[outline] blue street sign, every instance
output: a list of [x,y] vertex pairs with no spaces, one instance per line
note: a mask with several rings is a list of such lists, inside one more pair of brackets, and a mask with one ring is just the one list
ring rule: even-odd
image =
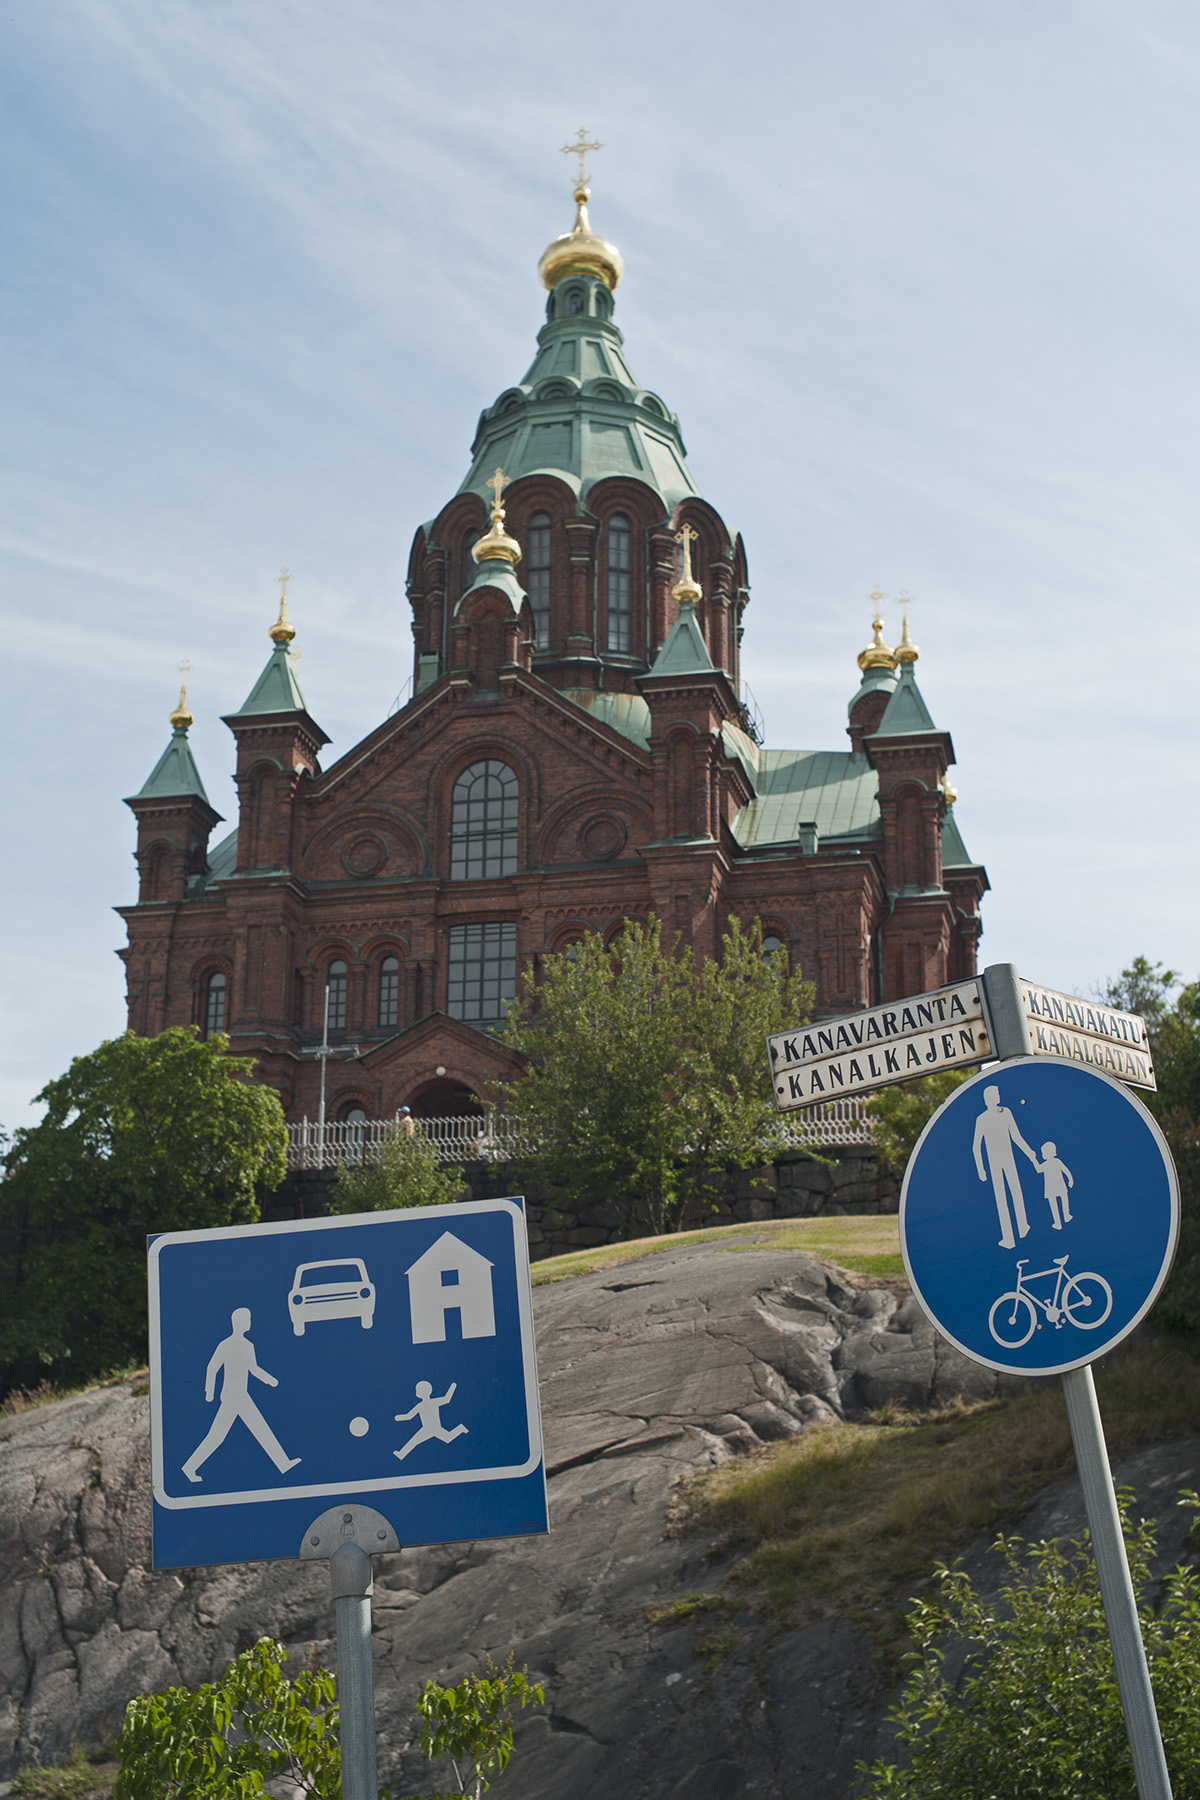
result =
[[525,1221],[521,1200],[499,1199],[468,1204],[167,1234],[151,1240],[149,1266],[154,1567],[161,1568],[295,1556],[312,1520],[339,1502],[373,1507],[393,1523],[401,1545],[529,1534],[548,1529]]
[[1148,1312],[1168,1275],[1177,1242],[1179,1210],[1175,1168],[1159,1126],[1140,1101],[1109,1076],[1064,1062],[1022,1057],[987,1068],[957,1089],[927,1124],[910,1159],[901,1194],[900,1229],[905,1268],[921,1305],[943,1336],[974,1360],[999,1371],[1057,1375],[1090,1362],[1123,1339]]

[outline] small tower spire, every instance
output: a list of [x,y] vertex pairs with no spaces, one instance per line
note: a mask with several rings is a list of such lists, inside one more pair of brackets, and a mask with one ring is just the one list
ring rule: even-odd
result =
[[290,644],[297,634],[288,617],[286,608],[287,586],[291,578],[289,570],[285,567],[275,579],[281,590],[279,614],[275,622],[269,629],[269,636],[278,645],[285,646]]
[[694,577],[691,565],[691,544],[698,539],[699,533],[689,524],[685,523],[675,535],[682,551],[682,566],[680,578],[672,590],[673,596],[681,606],[687,603],[694,607],[702,597],[702,589]]
[[492,477],[484,484],[493,490],[494,497],[491,509],[491,525],[489,531],[472,546],[471,554],[477,565],[490,560],[502,560],[514,565],[522,555],[519,543],[506,532],[504,524],[505,514],[501,496],[507,481],[501,468],[497,467]]
[[187,694],[186,677],[192,667],[190,661],[185,657],[178,666],[181,678],[180,696],[177,706],[169,715],[169,722],[176,732],[186,733],[195,720],[187,705]]
[[918,648],[912,640],[909,627],[908,610],[915,600],[903,590],[898,601],[903,610],[902,636],[895,650],[896,662],[902,664],[911,664],[918,660],[919,654]]
[[880,608],[885,596],[877,584],[868,596],[874,607],[872,642],[857,657],[858,666],[865,676],[870,669],[881,668],[892,670],[896,667],[896,655],[883,638],[883,621]]

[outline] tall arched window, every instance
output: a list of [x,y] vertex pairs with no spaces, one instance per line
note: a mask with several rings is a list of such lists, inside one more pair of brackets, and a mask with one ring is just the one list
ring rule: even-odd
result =
[[346,1029],[348,975],[346,962],[336,959],[329,965],[326,990],[328,1005],[328,1029],[340,1031]]
[[384,958],[380,966],[378,1020],[380,1027],[395,1027],[398,1023],[399,1001],[399,960],[393,955]]
[[204,1037],[208,1038],[224,1030],[226,1019],[227,981],[225,974],[218,971],[210,975],[206,983],[204,1017]]
[[627,655],[631,652],[632,594],[632,531],[627,516],[616,514],[609,520],[607,532],[607,646],[610,652]]
[[471,764],[456,780],[453,791],[451,830],[451,879],[460,880],[501,877],[517,871],[518,783],[514,770],[496,759]]
[[549,648],[550,636],[551,519],[545,512],[537,512],[530,518],[527,533],[527,547],[526,578],[527,592],[535,623],[535,649],[542,650]]

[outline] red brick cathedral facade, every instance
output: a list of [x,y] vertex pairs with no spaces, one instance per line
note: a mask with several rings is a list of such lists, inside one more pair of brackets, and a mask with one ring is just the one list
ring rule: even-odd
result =
[[985,871],[968,859],[952,815],[950,735],[936,727],[917,688],[908,631],[892,651],[877,625],[849,711],[849,748],[821,751],[763,748],[741,697],[740,650],[748,591],[744,546],[692,484],[677,418],[632,375],[612,313],[621,257],[590,230],[582,186],[575,226],[542,256],[548,311],[531,369],[481,416],[467,479],[414,541],[407,578],[415,644],[413,698],[327,769],[319,761],[327,738],[306,707],[288,650],[293,632],[282,605],[268,664],[242,707],[225,719],[236,739],[237,830],[210,848],[216,823],[186,738],[191,719],[181,698],[169,747],[131,806],[137,818],[138,903],[126,908],[129,1026],[145,1035],[182,1022],[227,1030],[296,1117],[315,1115],[326,995],[331,1043],[357,1044],[359,1055],[329,1064],[329,1115],[458,1112],[506,1062],[489,1032],[515,988],[546,954],[653,914],[702,956],[716,952],[727,918],[756,919],[816,984],[820,1009],[838,1012],[937,986],[974,972]]

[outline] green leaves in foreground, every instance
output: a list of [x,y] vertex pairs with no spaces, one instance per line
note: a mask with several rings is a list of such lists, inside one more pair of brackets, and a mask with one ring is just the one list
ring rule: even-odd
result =
[[488,1776],[504,1771],[512,1752],[514,1714],[529,1704],[545,1701],[542,1687],[529,1681],[525,1669],[514,1669],[512,1656],[498,1668],[488,1656],[484,1676],[468,1675],[455,1687],[444,1687],[429,1681],[418,1702],[422,1719],[421,1746],[429,1759],[451,1758],[456,1785],[454,1792],[431,1795],[427,1800],[479,1800],[491,1785]]
[[113,1789],[113,1800],[229,1800],[243,1800],[263,1794],[266,1780],[285,1775],[316,1800],[341,1800],[341,1778],[334,1676],[324,1669],[305,1671],[290,1679],[281,1674],[287,1650],[267,1637],[229,1663],[219,1682],[203,1684],[195,1693],[179,1687],[130,1702],[116,1749],[123,1765]]
[[[963,1569],[938,1566],[936,1598],[914,1600],[909,1617],[915,1665],[892,1718],[908,1759],[905,1767],[883,1761],[859,1768],[869,1800],[1031,1800],[1136,1800],[1136,1788],[1089,1537],[1087,1533],[1067,1546],[1003,1536],[995,1544],[1009,1575],[995,1603],[984,1601]],[[1122,1496],[1122,1521],[1174,1792],[1181,1796],[1200,1793],[1200,1578],[1182,1566],[1167,1576],[1158,1608],[1150,1602],[1156,1585],[1150,1567],[1157,1539],[1152,1521],[1128,1524],[1128,1496]],[[1180,1504],[1200,1509],[1198,1497],[1185,1490]]]

